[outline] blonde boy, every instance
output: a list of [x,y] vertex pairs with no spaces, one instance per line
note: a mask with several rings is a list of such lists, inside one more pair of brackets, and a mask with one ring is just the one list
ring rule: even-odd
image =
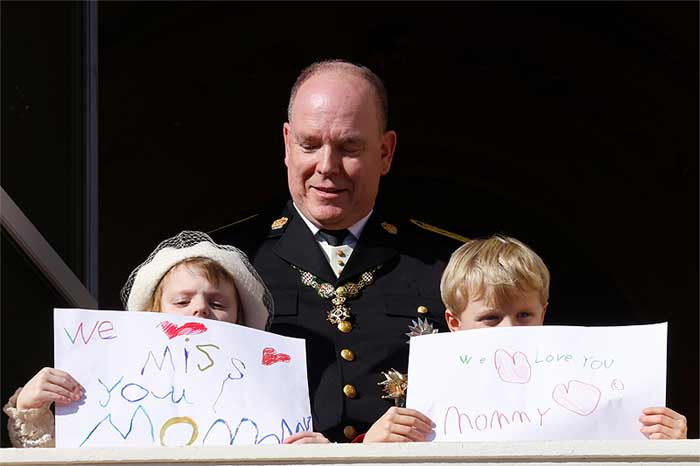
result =
[[454,252],[443,274],[440,287],[442,300],[446,307],[445,316],[449,329],[453,331],[485,327],[503,326],[542,325],[548,304],[550,276],[548,269],[540,257],[520,241],[504,236],[493,236],[489,238],[469,241]]
[[[550,274],[542,259],[532,250],[521,242],[511,237],[496,235],[487,238],[468,241],[454,252],[443,274],[440,286],[442,300],[446,307],[445,318],[450,331],[456,331],[485,327],[543,325],[549,297]],[[432,421],[418,411],[405,408],[391,408],[370,429],[364,437],[364,442],[397,442],[426,440],[431,434]],[[641,426],[640,431],[649,439],[679,439],[687,437],[687,422],[684,416],[666,407],[653,407],[644,409],[639,419]]]

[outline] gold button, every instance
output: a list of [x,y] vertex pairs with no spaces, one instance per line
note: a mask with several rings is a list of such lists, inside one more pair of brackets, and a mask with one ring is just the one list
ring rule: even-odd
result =
[[338,250],[337,253],[338,256],[341,257],[345,257],[346,255],[344,251],[342,250]]
[[422,306],[418,306],[417,311],[420,314],[426,314],[428,313],[428,309],[426,306],[420,305]]
[[345,265],[345,262],[343,260],[339,259],[337,262],[340,267],[341,265],[341,267]]
[[337,329],[343,333],[348,333],[352,331],[352,325],[350,322],[346,321],[342,321],[337,324]]
[[351,398],[351,399],[355,398],[357,394],[356,390],[354,386],[349,384],[346,384],[343,388],[343,392],[347,398]]
[[355,359],[355,355],[353,351],[349,349],[342,349],[340,353],[342,358],[347,361],[352,361]]
[[345,426],[343,430],[343,433],[345,437],[349,440],[353,440],[358,434],[357,429],[353,426]]

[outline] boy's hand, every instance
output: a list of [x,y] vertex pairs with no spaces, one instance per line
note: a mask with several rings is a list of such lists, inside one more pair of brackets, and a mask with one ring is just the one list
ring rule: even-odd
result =
[[38,372],[21,390],[18,396],[16,407],[23,410],[42,407],[53,402],[63,404],[67,404],[79,400],[82,396],[84,392],[83,388],[71,375],[64,371],[52,368],[46,367]]
[[411,409],[395,407],[391,407],[387,411],[381,418],[374,423],[365,436],[363,442],[398,442],[425,441],[432,432],[432,426],[434,425],[430,419],[418,411]]
[[316,432],[302,431],[285,438],[283,442],[285,444],[294,444],[317,443],[331,443],[323,434]]
[[648,439],[687,439],[687,422],[686,417],[667,407],[651,407],[644,409],[639,419],[643,426],[639,429]]

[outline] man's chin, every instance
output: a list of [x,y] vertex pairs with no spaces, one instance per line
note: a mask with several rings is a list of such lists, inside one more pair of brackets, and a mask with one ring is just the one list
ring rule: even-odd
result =
[[348,209],[340,206],[322,205],[324,206],[316,206],[309,212],[311,217],[310,220],[322,228],[329,229],[341,229],[346,228],[352,225],[352,223],[346,224],[349,220]]

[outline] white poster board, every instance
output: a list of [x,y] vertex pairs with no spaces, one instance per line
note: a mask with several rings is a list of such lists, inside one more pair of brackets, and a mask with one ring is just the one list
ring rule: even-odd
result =
[[665,406],[667,323],[650,325],[614,327],[535,326],[479,329],[414,337],[410,343],[407,407],[419,410],[434,421],[435,441],[505,440],[644,439],[638,420],[644,407]]
[[56,447],[91,447],[137,445],[213,445],[279,443],[286,437],[299,431],[312,430],[307,378],[305,340],[285,337],[224,322],[152,312],[94,311],[73,309],[55,309],[54,314],[55,367],[67,371],[85,388],[85,397],[76,403],[56,407]]

